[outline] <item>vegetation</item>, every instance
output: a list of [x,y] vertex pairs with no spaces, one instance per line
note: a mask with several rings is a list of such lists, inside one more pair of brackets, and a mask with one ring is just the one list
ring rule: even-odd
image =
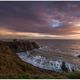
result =
[[[13,78],[20,79],[60,79],[58,78],[63,79],[64,78],[75,79],[80,78],[80,72],[74,72],[70,73],[66,72],[59,73],[51,71],[40,69],[29,64],[22,61],[15,53],[17,51],[19,50],[17,49],[22,50],[23,50],[23,46],[25,48],[23,45],[17,42],[16,41],[15,39],[14,43],[10,42],[5,42],[1,41],[0,44],[0,78],[3,79],[3,78],[6,79],[15,79]],[[13,45],[15,49],[14,51],[12,47],[13,47]],[[17,45],[16,47],[14,46]],[[33,42],[32,44],[34,44]],[[37,48],[37,45],[36,46]]]

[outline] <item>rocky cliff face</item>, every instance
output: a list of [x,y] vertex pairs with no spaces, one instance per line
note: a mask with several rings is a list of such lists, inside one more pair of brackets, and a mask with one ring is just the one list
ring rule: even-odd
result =
[[[71,67],[69,65],[71,64],[66,64],[66,62],[54,61],[48,60],[45,58],[41,56],[37,55],[36,56],[30,55],[32,54],[28,52],[38,49],[36,50],[40,49],[38,44],[36,42],[23,40],[11,40],[9,41],[0,41],[0,78],[9,78],[7,79],[12,78],[10,79],[15,78],[31,78],[29,79],[38,78],[40,79],[41,78],[45,79],[45,78],[49,79],[52,78],[50,79],[55,78],[66,78],[67,74],[70,76],[69,73],[65,73],[68,72],[70,71],[70,69],[74,71],[77,69],[75,66]],[[54,70],[57,71],[55,70],[59,71],[60,70],[65,71],[64,73],[60,73],[54,72]],[[75,75],[72,77],[79,78],[80,78],[80,73],[77,74],[79,75],[75,77]],[[57,65],[61,65],[62,66],[57,66]],[[74,73],[74,74],[78,75],[75,73]]]
[[5,52],[9,50],[12,52],[16,52],[14,53],[21,52],[30,51],[31,50],[40,48],[39,47],[39,46],[36,42],[23,40],[13,40],[9,41],[0,41],[0,52]]
[[54,61],[55,60],[47,59],[45,57],[37,55],[35,56],[31,55],[33,54],[29,52],[32,51],[35,49],[39,49],[40,47],[36,42],[23,40],[12,40],[10,41],[0,41],[0,53],[4,53],[2,54],[7,53],[12,53],[16,55],[17,54],[21,59],[22,60],[37,67],[44,69],[51,70],[58,72],[65,71],[66,72],[70,71],[68,72],[78,71],[79,70],[76,65],[71,64],[66,62],[62,60],[58,60],[58,59]]
[[58,60],[57,58],[57,60],[47,59],[46,58],[39,55],[36,55],[34,56],[28,52],[20,52],[22,53],[17,53],[18,56],[24,61],[35,66],[40,68],[43,69],[51,70],[57,72],[70,72],[79,71],[79,70],[78,66],[67,62],[62,60]]

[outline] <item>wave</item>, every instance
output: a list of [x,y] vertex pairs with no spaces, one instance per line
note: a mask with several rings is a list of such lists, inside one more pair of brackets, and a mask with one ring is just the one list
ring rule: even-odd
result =
[[46,58],[39,55],[34,55],[36,56],[31,55],[28,51],[26,52],[25,52],[16,53],[22,60],[28,63],[33,65],[34,66],[44,69],[55,71],[57,72],[68,71],[72,72],[73,71],[79,71],[79,68],[77,67],[78,66],[67,62],[65,62],[62,60],[58,60],[46,59]]

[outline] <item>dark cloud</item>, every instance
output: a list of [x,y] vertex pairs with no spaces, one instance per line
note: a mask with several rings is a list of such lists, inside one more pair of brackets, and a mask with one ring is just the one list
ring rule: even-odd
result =
[[[17,31],[24,32],[36,32],[40,33],[53,34],[59,35],[66,34],[72,34],[72,32],[74,29],[76,30],[76,28],[75,28],[74,28],[73,24],[68,23],[70,22],[74,23],[73,22],[78,20],[79,22],[80,18],[80,2],[76,1],[71,2],[67,1],[63,2],[65,1],[47,1],[43,2],[35,1],[34,2],[32,1],[28,2],[30,1],[15,1],[17,2],[13,1],[11,1],[6,2],[0,2],[0,27],[2,27],[10,29]],[[55,22],[53,21],[57,20],[57,22]],[[60,21],[60,25],[59,23]]]

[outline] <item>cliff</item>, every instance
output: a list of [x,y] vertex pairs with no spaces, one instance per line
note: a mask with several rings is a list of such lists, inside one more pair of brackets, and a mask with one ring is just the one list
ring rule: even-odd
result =
[[[9,78],[7,79],[12,78],[10,79],[17,78],[48,78],[52,77],[50,76],[54,74],[57,76],[59,76],[57,74],[50,71],[45,70],[41,69],[40,69],[29,64],[22,61],[15,53],[18,52],[22,51],[31,50],[35,48],[39,48],[39,47],[35,42],[18,40],[13,40],[9,41],[0,41],[0,78],[4,79],[2,78]],[[50,74],[50,75],[47,74],[51,73]]]
[[[61,73],[54,72],[49,70],[41,69],[33,66],[27,63],[26,63],[19,58],[17,54],[16,56],[16,53],[28,51],[30,51],[34,49],[38,49],[39,47],[39,46],[36,42],[23,40],[11,40],[9,41],[0,41],[0,78],[32,78],[30,79],[35,78],[44,78],[42,79],[47,78],[47,79],[50,78],[71,78],[73,74],[70,73],[69,74],[65,72]],[[80,78],[80,77],[79,77],[80,73],[74,73],[74,74],[78,74],[78,77],[77,75],[74,77],[73,78]],[[65,65],[64,62],[62,68],[65,69]]]
[[0,41],[0,52],[4,52],[3,53],[9,50],[12,52],[16,53],[19,52],[23,52],[32,50],[36,48],[36,49],[39,48],[39,45],[35,42],[27,40],[28,41],[24,40],[12,40],[10,41]]

